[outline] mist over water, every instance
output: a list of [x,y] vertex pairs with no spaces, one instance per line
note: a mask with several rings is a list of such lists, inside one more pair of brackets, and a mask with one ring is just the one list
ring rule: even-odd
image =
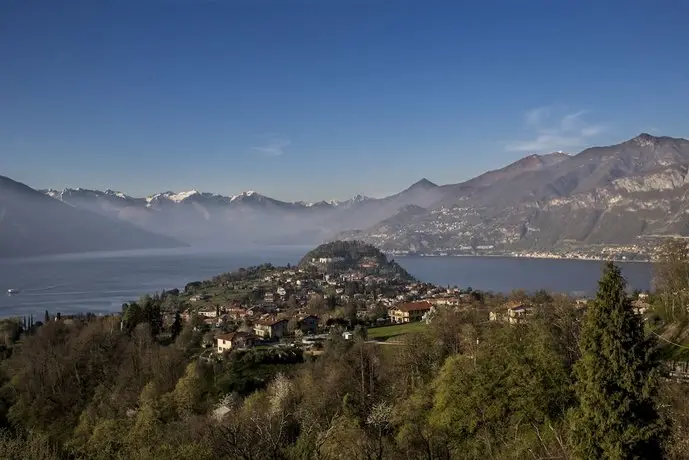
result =
[[[41,318],[44,311],[67,313],[90,311],[97,313],[120,311],[123,302],[134,300],[147,293],[176,288],[183,288],[186,283],[210,278],[218,274],[243,267],[270,262],[275,265],[296,264],[312,246],[244,246],[231,251],[199,247],[177,249],[128,251],[75,254],[19,259],[0,260],[0,316],[30,315]],[[483,257],[399,257],[395,259],[418,279],[438,284],[504,292],[519,288],[531,291],[543,288],[553,291],[582,294],[594,292],[600,272],[601,262]],[[637,263],[620,264],[632,288],[646,289],[650,287],[651,268],[649,264]],[[19,289],[18,295],[7,295],[7,289]]]

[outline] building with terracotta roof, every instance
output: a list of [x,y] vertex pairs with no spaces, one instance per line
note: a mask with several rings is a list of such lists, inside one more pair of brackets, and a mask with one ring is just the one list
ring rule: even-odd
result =
[[424,314],[431,310],[433,305],[427,301],[418,301],[416,302],[409,302],[397,305],[389,310],[388,314],[392,323],[406,323],[418,321],[422,319]]
[[218,353],[222,353],[233,349],[242,348],[247,348],[252,346],[254,342],[254,337],[250,334],[246,332],[232,332],[216,336],[216,348]]
[[278,339],[286,335],[288,322],[286,319],[267,319],[257,322],[254,326],[254,333],[259,337],[266,339]]

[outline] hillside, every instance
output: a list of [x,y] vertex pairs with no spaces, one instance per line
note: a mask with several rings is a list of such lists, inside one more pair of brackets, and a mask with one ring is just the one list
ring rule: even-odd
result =
[[617,145],[591,148],[573,156],[558,154],[542,157],[532,156],[460,184],[444,186],[445,196],[426,210],[379,223],[353,235],[343,234],[348,238],[356,238],[386,249],[423,251],[484,246],[499,251],[574,250],[602,245],[624,245],[629,251],[642,250],[658,235],[688,234],[689,220],[686,213],[689,195],[689,140],[642,135]]
[[168,237],[151,233],[125,222],[112,220],[89,211],[70,206],[8,178],[0,176],[0,257],[21,257],[51,254],[132,249],[178,247],[185,245]]
[[[387,256],[374,246],[358,241],[335,241],[323,244],[308,252],[301,260],[298,265],[302,268],[314,266],[321,267],[326,267],[330,270],[337,271],[358,270],[367,272],[373,275],[396,275],[405,280],[414,280],[412,276],[394,260],[389,260]],[[329,261],[324,263],[318,262],[322,259],[334,259],[334,263]]]

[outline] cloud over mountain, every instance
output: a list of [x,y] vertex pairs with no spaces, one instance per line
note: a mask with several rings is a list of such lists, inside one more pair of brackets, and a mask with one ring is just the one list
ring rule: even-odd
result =
[[546,153],[561,149],[572,150],[583,147],[591,143],[599,135],[607,130],[604,124],[591,122],[586,119],[589,114],[585,111],[567,112],[550,107],[540,107],[528,111],[525,115],[525,127],[529,137],[525,139],[515,140],[508,143],[505,148],[509,151],[539,153]]

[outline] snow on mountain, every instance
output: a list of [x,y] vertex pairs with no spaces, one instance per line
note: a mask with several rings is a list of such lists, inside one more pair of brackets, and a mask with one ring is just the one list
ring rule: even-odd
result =
[[192,196],[200,194],[199,193],[199,192],[195,190],[191,190],[189,191],[179,192],[179,193],[167,195],[167,198],[172,201],[178,203],[187,199]]
[[202,203],[213,203],[219,205],[256,203],[261,204],[269,203],[284,207],[299,208],[325,208],[348,207],[375,199],[359,194],[355,195],[347,200],[325,200],[314,202],[299,201],[295,202],[285,202],[265,196],[253,190],[249,190],[229,197],[223,195],[200,192],[195,189],[179,192],[167,191],[150,195],[144,198],[136,198],[121,192],[108,189],[104,191],[79,188],[66,188],[62,190],[48,189],[40,191],[53,198],[63,201],[71,199],[89,197],[142,202],[147,207],[165,204],[179,204],[192,201]]
[[350,200],[347,200],[347,201],[355,203],[371,200],[372,198],[359,194],[355,194]]
[[307,202],[301,201],[294,203],[307,208],[328,207],[334,207],[339,206],[340,202],[336,200],[324,200],[316,202]]
[[159,193],[146,197],[146,201],[149,205],[153,202],[156,202],[164,200],[170,201],[176,203],[181,203],[189,198],[198,195],[202,195],[196,190],[185,191],[176,193],[169,191]]
[[262,197],[262,195],[257,194],[254,190],[249,190],[233,196],[230,198],[230,202],[232,202],[243,199],[253,197]]
[[129,196],[121,192],[108,189],[106,189],[104,193],[105,195],[112,196],[123,199],[132,199]]
[[86,189],[78,187],[76,188],[65,188],[62,190],[49,189],[39,191],[53,198],[63,201],[68,197],[77,198],[114,198],[124,200],[132,200],[133,198],[121,192],[107,189],[105,191]]

